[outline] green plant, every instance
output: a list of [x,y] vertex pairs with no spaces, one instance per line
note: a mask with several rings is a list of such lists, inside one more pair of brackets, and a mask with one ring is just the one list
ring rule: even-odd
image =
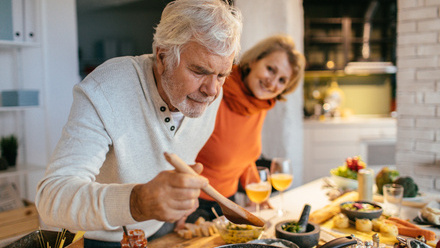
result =
[[16,136],[14,134],[4,137],[1,138],[0,143],[1,157],[5,158],[8,163],[12,166],[16,164],[17,155],[18,151],[18,140]]

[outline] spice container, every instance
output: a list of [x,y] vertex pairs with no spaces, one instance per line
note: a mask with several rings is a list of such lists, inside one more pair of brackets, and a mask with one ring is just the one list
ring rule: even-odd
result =
[[373,199],[373,193],[374,175],[374,171],[371,169],[365,168],[358,171],[358,188],[359,200],[362,201],[367,201],[371,202]]

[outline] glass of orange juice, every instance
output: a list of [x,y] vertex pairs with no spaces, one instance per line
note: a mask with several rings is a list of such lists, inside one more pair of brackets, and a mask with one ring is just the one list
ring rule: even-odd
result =
[[284,208],[283,192],[291,186],[293,179],[293,170],[292,165],[290,159],[286,158],[277,157],[272,159],[270,168],[271,180],[272,185],[276,190],[280,192],[281,204],[277,211],[277,216],[283,216],[287,212]]
[[260,204],[265,201],[268,200],[271,193],[272,188],[270,180],[270,173],[269,169],[265,167],[257,166],[257,169],[259,177],[259,181],[257,182],[246,182],[245,190],[247,195],[250,200],[256,204],[256,211],[257,215],[260,215]]

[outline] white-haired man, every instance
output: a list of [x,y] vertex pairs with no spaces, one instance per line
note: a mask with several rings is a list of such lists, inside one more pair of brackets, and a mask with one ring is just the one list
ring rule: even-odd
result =
[[[240,49],[241,17],[240,12],[221,0],[177,0],[167,5],[155,32],[152,55],[115,58],[105,62],[74,87],[74,99],[68,121],[47,168],[45,176],[38,185],[36,202],[39,213],[46,224],[74,231],[85,230],[85,247],[118,247],[122,238],[122,226],[132,229],[142,229],[150,240],[158,237],[172,230],[171,224],[188,215],[197,208],[199,192],[207,183],[206,178],[176,172],[163,156],[164,151],[176,153],[189,164],[194,164],[197,154],[212,133],[225,79],[231,71],[233,62]],[[201,165],[197,164],[192,167],[200,173]]]

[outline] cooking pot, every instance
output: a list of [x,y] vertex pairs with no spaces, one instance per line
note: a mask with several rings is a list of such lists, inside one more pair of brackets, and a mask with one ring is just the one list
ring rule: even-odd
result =
[[[347,237],[343,237],[337,238],[326,243],[319,248],[340,248],[349,246],[357,244],[357,241],[351,236],[345,236]],[[279,246],[275,246],[266,244],[258,244],[245,243],[241,244],[233,244],[223,245],[216,248],[279,248]],[[300,247],[296,246],[299,248],[302,248]]]

